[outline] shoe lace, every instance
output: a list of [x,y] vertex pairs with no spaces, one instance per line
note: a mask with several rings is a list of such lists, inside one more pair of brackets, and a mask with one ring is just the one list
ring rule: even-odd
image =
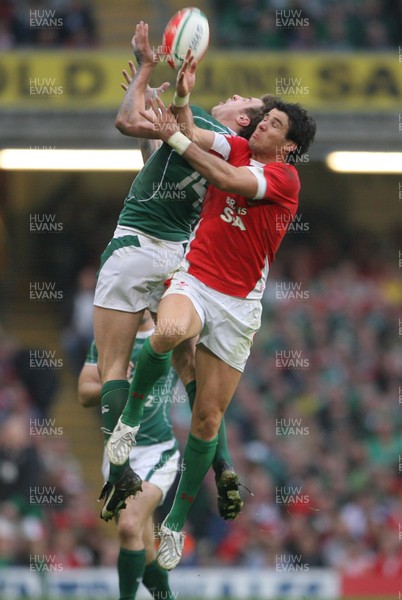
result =
[[131,443],[135,441],[135,432],[126,432],[120,439],[120,441],[122,441],[125,443]]
[[238,486],[244,488],[253,498],[254,496],[254,495],[252,491],[246,486],[242,483],[240,482],[239,481]]

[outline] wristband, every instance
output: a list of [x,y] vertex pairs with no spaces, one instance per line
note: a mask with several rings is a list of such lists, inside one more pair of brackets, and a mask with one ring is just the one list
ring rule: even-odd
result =
[[173,106],[179,108],[181,108],[185,106],[189,103],[190,94],[188,94],[184,97],[182,97],[178,96],[175,92],[173,100]]
[[183,155],[184,153],[192,142],[181,132],[177,131],[166,141],[179,155]]

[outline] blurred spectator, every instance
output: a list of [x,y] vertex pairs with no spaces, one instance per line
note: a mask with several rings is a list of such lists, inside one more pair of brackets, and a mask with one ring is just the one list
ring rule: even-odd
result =
[[68,355],[70,363],[74,371],[74,373],[78,375],[85,360],[86,354],[93,339],[93,305],[94,293],[96,282],[96,270],[92,267],[85,267],[78,273],[77,287],[72,300],[72,305],[71,314],[68,327],[64,331],[62,337],[62,343]]
[[[27,415],[21,414],[15,414],[7,418],[2,424],[0,430],[0,520],[3,524],[1,535],[7,538],[12,532],[15,537],[7,552],[3,546],[3,555],[0,560],[14,564],[28,564],[30,555],[42,550],[45,537],[42,509],[33,500],[42,483],[43,469],[39,452],[32,443],[29,436],[29,421]],[[4,520],[8,523],[9,527],[5,527]]]
[[[303,0],[216,0],[213,4],[215,16],[209,20],[215,24],[212,33],[212,44],[225,48],[252,49],[263,48],[277,50],[287,49],[343,51],[358,50],[387,50],[397,47],[401,40],[402,28],[402,3],[389,0],[354,0],[347,2]],[[0,0],[0,48],[7,49],[22,46],[82,48],[94,47],[98,41],[96,26],[97,11],[103,10],[89,0],[46,0],[42,2],[26,0],[21,0],[17,3],[7,0]],[[52,11],[52,18],[59,20],[56,26],[41,20],[42,11]],[[159,26],[160,15],[155,11],[154,20],[150,19],[151,31]]]
[[32,404],[32,412],[38,416],[46,418],[49,416],[49,412],[55,401],[57,392],[59,388],[59,376],[56,370],[51,368],[33,369],[31,365],[31,351],[28,349],[18,349],[15,354],[14,359],[14,363],[17,375],[23,383],[29,393]]
[[218,23],[214,43],[223,47],[242,48],[301,49],[307,50],[316,49],[341,51],[357,49],[382,50],[393,48],[400,40],[400,29],[395,23],[395,17],[400,15],[396,2],[393,6],[378,0],[368,0],[364,2],[357,0],[345,3],[335,2],[317,2],[313,0],[236,0],[235,4],[217,1],[215,7]]
[[61,44],[73,48],[79,48],[90,47],[94,45],[96,41],[96,30],[94,17],[91,3],[87,0],[68,0],[62,13],[63,25],[61,32]]
[[80,48],[91,47],[95,45],[97,40],[95,20],[93,12],[93,6],[91,0],[48,0],[40,2],[31,0],[21,0],[17,3],[7,0],[0,0],[0,48],[8,49],[21,46],[31,46],[51,48],[63,47]]

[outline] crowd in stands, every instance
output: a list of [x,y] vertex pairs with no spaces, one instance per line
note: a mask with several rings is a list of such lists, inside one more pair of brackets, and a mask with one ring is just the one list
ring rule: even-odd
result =
[[[212,46],[232,49],[257,48],[276,50],[331,50],[335,51],[366,50],[389,50],[399,46],[402,36],[402,3],[392,0],[352,0],[348,2],[337,0],[211,0],[208,7],[204,7],[210,19],[212,28],[211,42]],[[96,20],[99,16],[95,3],[88,0],[45,0],[41,2],[28,0],[0,0],[0,48],[6,49],[30,46],[41,48],[86,48],[94,46],[98,41]],[[159,28],[160,16],[155,8],[155,24]],[[60,25],[52,25],[50,12]]]
[[12,0],[0,0],[0,49],[4,50],[34,46],[39,49],[45,49],[62,47],[69,48],[89,48],[95,46],[97,39],[96,25],[92,2],[88,0],[52,0],[44,1],[20,0],[16,2]]
[[399,2],[379,0],[353,0],[349,2],[341,2],[337,0],[327,0],[323,2],[312,0],[216,0],[214,4],[217,18],[215,42],[223,47],[238,48],[265,48],[273,50],[320,50],[347,51],[359,49],[366,50],[384,50],[395,49],[401,41],[402,25],[402,8]]
[[76,567],[98,564],[105,541],[100,537],[98,520],[87,492],[79,464],[73,455],[62,427],[52,416],[52,409],[60,382],[55,370],[48,368],[32,368],[32,361],[13,338],[1,330],[0,340],[0,567],[15,566],[25,566],[31,571],[43,572],[43,565],[38,564],[51,560],[53,566]]
[[[354,247],[349,247],[349,256],[325,261],[325,250],[291,245],[281,253],[273,268],[264,301],[264,319],[244,375],[227,414],[227,433],[233,460],[242,480],[245,505],[239,520],[225,523],[217,514],[214,475],[210,472],[186,524],[187,539],[183,565],[237,565],[299,571],[318,566],[333,567],[344,573],[402,574],[402,480],[402,381],[401,326],[402,288],[397,261],[381,259],[357,238]],[[64,436],[48,430],[57,381],[49,386],[51,398],[42,407],[27,381],[16,344],[3,332],[0,342],[0,565],[29,565],[35,557],[50,556],[55,563],[71,567],[115,564],[118,542],[105,537],[78,464]],[[188,431],[189,409],[180,404],[172,407],[176,433],[183,447]],[[171,495],[158,515],[162,519],[172,499]]]

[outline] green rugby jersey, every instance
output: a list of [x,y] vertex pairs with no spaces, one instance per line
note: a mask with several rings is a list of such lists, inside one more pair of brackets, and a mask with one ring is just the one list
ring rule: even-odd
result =
[[[157,443],[168,441],[174,438],[172,423],[170,416],[170,409],[173,402],[185,402],[188,400],[184,397],[179,397],[175,392],[175,387],[178,380],[177,373],[171,368],[166,376],[158,380],[153,388],[152,394],[148,396],[145,406],[140,428],[136,437],[136,445],[141,446],[145,446]],[[140,351],[146,338],[150,336],[150,332],[138,332],[131,357],[132,369],[130,375],[130,381]],[[86,364],[97,364],[98,354],[95,342],[92,343],[86,357]]]
[[[163,143],[159,149],[151,156],[133,182],[118,221],[119,225],[135,228],[158,239],[176,242],[187,242],[195,221],[199,218],[202,201],[205,195],[208,183],[191,165],[167,144]],[[210,130],[220,133],[232,133],[230,129],[220,123],[204,110],[198,107],[191,106],[195,124],[202,129]]]

